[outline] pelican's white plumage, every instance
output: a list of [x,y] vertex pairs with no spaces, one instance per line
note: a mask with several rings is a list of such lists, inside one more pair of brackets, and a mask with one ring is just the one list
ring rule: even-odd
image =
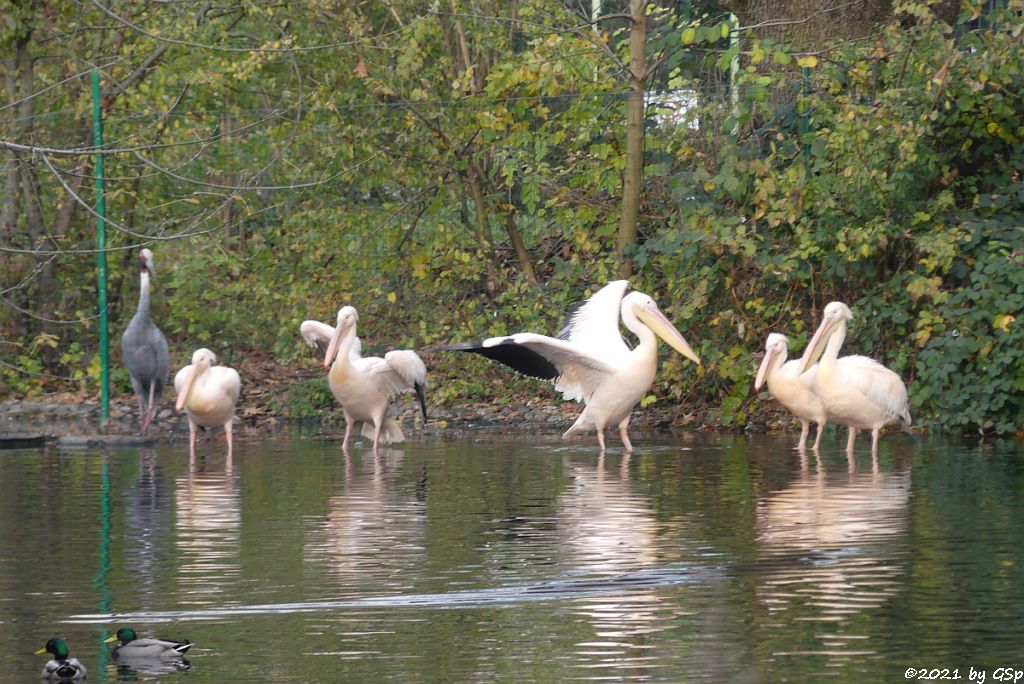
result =
[[413,391],[417,394],[424,419],[427,415],[424,396],[426,381],[426,366],[415,352],[407,350],[392,350],[383,357],[361,357],[361,344],[357,336],[358,313],[354,307],[345,306],[338,311],[336,324],[334,328],[318,321],[306,320],[300,326],[300,334],[308,344],[324,353],[324,368],[329,367],[328,382],[333,394],[341,406],[346,420],[346,429],[342,447],[346,451],[354,422],[362,422],[362,436],[373,440],[373,448],[377,449],[379,443],[390,444],[404,441],[404,436],[391,411],[393,403],[404,392]]
[[182,368],[175,376],[174,384],[177,394],[176,411],[185,410],[189,421],[190,435],[190,453],[193,458],[198,427],[224,427],[228,448],[228,458],[233,454],[232,423],[241,386],[239,374],[233,368],[215,365],[217,361],[215,354],[208,349],[202,348],[193,353],[191,364]]
[[[477,353],[502,363],[524,374],[553,381],[556,389],[567,399],[585,402],[585,408],[575,423],[562,437],[596,429],[601,450],[605,449],[604,428],[617,424],[625,450],[633,450],[627,433],[631,411],[653,384],[657,366],[657,335],[686,357],[699,364],[699,359],[687,342],[660,310],[650,296],[636,291],[626,294],[629,281],[619,280],[604,286],[571,314],[568,322],[556,338],[529,332],[486,339],[481,342],[450,345],[445,350]],[[625,342],[619,328],[620,317],[622,322],[640,341],[632,350]]]
[[771,395],[800,420],[802,429],[800,439],[796,448],[799,452],[805,450],[811,421],[817,424],[817,434],[812,449],[817,452],[827,417],[823,402],[813,389],[813,382],[818,370],[816,365],[801,373],[802,359],[786,361],[788,353],[788,340],[784,335],[777,333],[770,333],[766,341],[764,358],[755,378],[754,390],[759,390],[766,381]]
[[906,386],[897,374],[873,359],[862,356],[850,356],[838,358],[852,313],[848,306],[841,302],[832,302],[825,307],[822,320],[801,360],[801,372],[818,360],[818,369],[812,387],[822,401],[829,421],[850,426],[847,451],[852,452],[857,429],[870,429],[872,433],[872,452],[876,452],[880,428],[892,423],[902,422],[909,426],[911,419]]

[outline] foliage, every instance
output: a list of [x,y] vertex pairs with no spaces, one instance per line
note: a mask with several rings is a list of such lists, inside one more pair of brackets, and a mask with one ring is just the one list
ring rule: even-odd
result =
[[[89,5],[63,10],[16,3],[19,29],[4,38],[9,44],[31,27],[33,55],[69,34],[68,54],[34,62],[39,86],[52,85],[51,112],[34,115],[30,131],[13,118],[0,120],[1,137],[63,148],[89,144],[87,92],[63,83],[79,52],[109,66],[107,138],[134,152],[107,155],[112,245],[112,339],[128,324],[137,294],[131,254],[144,243],[154,247],[158,271],[153,313],[171,341],[172,364],[185,363],[195,347],[209,346],[227,362],[258,348],[289,364],[309,357],[296,332],[305,317],[330,321],[343,303],[360,308],[360,333],[370,353],[400,346],[427,349],[449,342],[523,330],[557,331],[561,313],[615,275],[612,259],[625,149],[623,66],[628,57],[628,26],[613,18],[592,27],[565,2],[461,0],[438,5],[398,0],[388,3],[247,3],[245,11],[190,15],[185,3],[131,4],[149,34],[127,29]],[[751,390],[751,376],[767,332],[785,332],[798,352],[828,300],[844,299],[856,313],[845,350],[878,357],[908,381],[916,421],[943,429],[1009,433],[1024,429],[1021,290],[1024,51],[1019,20],[969,7],[955,28],[936,20],[924,4],[909,3],[873,44],[844,43],[815,58],[792,46],[740,35],[717,13],[687,17],[663,2],[650,13],[651,82],[644,189],[633,286],[651,292],[703,357],[700,368],[667,354],[650,397],[679,405],[679,411],[714,410],[723,425],[744,425],[770,404]],[[71,222],[66,234],[18,232],[8,242],[20,250],[58,241],[60,267],[46,272],[48,255],[5,254],[13,285],[48,272],[46,288],[13,288],[9,301],[28,310],[43,293],[62,329],[13,313],[0,324],[15,344],[0,349],[8,391],[39,392],[69,380],[94,387],[91,307],[95,279],[90,221]],[[433,401],[494,400],[493,376],[514,392],[550,391],[478,360],[429,353]],[[66,190],[53,176],[40,175],[38,185],[46,225],[58,225]],[[316,383],[297,387],[287,410],[294,416],[316,411],[330,399]],[[89,176],[55,155],[65,184]],[[98,28],[93,36],[66,31],[77,22]],[[85,204],[95,201],[87,184],[77,187]]]

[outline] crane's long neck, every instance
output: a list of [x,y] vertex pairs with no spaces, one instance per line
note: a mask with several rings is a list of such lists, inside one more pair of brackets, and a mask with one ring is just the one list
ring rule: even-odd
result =
[[141,316],[146,318],[150,318],[150,310],[151,288],[150,276],[147,270],[143,269],[140,272],[140,291],[138,304],[136,312],[136,316]]
[[829,337],[825,350],[820,358],[818,371],[819,377],[831,377],[835,370],[840,350],[844,342],[847,331],[847,323],[843,319],[837,326],[835,330]]

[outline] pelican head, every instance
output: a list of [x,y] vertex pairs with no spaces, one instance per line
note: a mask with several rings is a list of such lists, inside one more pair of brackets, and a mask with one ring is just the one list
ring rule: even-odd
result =
[[627,313],[632,315],[678,352],[699,365],[700,360],[682,335],[660,310],[652,298],[645,293],[634,291],[625,296],[622,301],[623,320],[627,319]]
[[813,365],[823,355],[827,342],[840,326],[845,326],[847,322],[853,318],[852,312],[848,306],[841,302],[835,301],[830,303],[824,308],[822,320],[814,335],[809,342],[803,356],[800,370],[801,374]]
[[765,355],[763,360],[757,373],[754,385],[755,390],[759,390],[765,381],[769,370],[772,367],[774,358],[781,358],[780,364],[785,361],[788,351],[788,339],[784,335],[777,333],[770,333],[765,344]]
[[355,326],[358,321],[358,314],[355,308],[351,306],[345,306],[338,310],[335,331],[328,346],[324,361],[324,368],[328,368],[332,363],[339,343],[341,339],[347,331]]
[[143,247],[139,254],[140,268],[145,271],[147,271],[152,279],[155,280],[156,276],[152,250]]
[[215,355],[211,350],[204,348],[200,348],[194,352],[189,371],[186,376],[181,390],[178,396],[176,404],[176,411],[180,412],[186,403],[196,378],[216,363],[217,359]]

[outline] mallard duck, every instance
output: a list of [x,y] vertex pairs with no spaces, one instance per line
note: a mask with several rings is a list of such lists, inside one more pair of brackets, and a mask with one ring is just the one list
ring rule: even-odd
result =
[[115,634],[105,640],[105,644],[120,641],[120,644],[113,649],[112,654],[115,659],[124,657],[137,658],[154,658],[177,657],[182,656],[193,646],[192,642],[186,640],[181,642],[156,638],[138,638],[136,632],[130,628],[120,628]]
[[65,642],[59,638],[50,638],[43,648],[34,653],[38,655],[52,654],[54,657],[45,664],[41,674],[42,679],[52,681],[65,681],[82,680],[87,677],[87,670],[78,659],[69,656],[69,650]]

